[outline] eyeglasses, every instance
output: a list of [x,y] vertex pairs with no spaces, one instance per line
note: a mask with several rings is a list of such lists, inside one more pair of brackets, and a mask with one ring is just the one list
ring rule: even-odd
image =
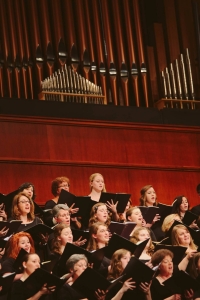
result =
[[31,201],[29,200],[21,200],[17,202],[20,203],[27,204],[27,203],[31,204]]
[[66,184],[58,186],[58,188],[67,188],[71,186],[69,184]]

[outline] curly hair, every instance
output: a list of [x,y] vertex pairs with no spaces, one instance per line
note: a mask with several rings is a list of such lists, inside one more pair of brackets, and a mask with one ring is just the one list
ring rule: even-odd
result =
[[150,232],[148,228],[143,227],[139,227],[135,229],[132,236],[131,237],[130,241],[136,244],[140,241],[138,237],[140,232],[140,231],[145,230],[149,233],[150,240],[150,244],[148,248],[147,253],[148,255],[152,256],[153,252],[154,252],[154,248],[155,248],[152,242],[152,240],[150,236]]
[[31,253],[35,253],[34,241],[33,240],[30,234],[26,232],[20,232],[15,234],[8,240],[6,247],[6,255],[7,257],[11,257],[15,259],[16,259],[18,255],[21,248],[20,249],[18,245],[20,237],[27,237],[29,240],[31,245],[30,252]]
[[67,182],[68,184],[68,186],[70,186],[70,182],[69,178],[62,176],[63,177],[58,177],[53,180],[51,184],[51,190],[52,194],[56,197],[58,195],[57,192],[58,189],[60,184],[64,183],[62,182]]
[[121,259],[123,257],[128,253],[130,253],[131,256],[131,252],[125,249],[120,249],[116,251],[115,251],[112,256],[110,264],[110,269],[108,273],[107,279],[110,280],[118,278],[122,273],[124,269],[123,270]]
[[[140,206],[147,206],[146,203],[147,198],[146,193],[148,189],[149,191],[149,189],[154,187],[151,185],[147,185],[145,186],[141,189],[140,194],[141,196],[139,200],[140,202]],[[157,206],[157,196],[155,202],[153,205],[153,206]]]
[[[96,176],[100,176],[104,179],[103,180],[105,179],[103,178],[102,174],[98,173],[96,173],[92,174],[89,178],[89,182],[90,190],[92,190],[92,188],[91,184],[94,180]],[[105,184],[104,182],[104,186],[102,192],[106,192]]]
[[18,204],[21,196],[24,196],[29,200],[30,204],[30,211],[27,215],[27,217],[29,221],[33,221],[35,219],[34,210],[34,205],[33,200],[28,197],[25,193],[22,192],[18,194],[14,197],[12,204],[11,214],[12,218],[16,220],[20,220],[20,217],[21,213],[18,207]]
[[152,255],[151,262],[153,266],[158,266],[166,256],[170,256],[173,260],[174,255],[173,254],[170,250],[166,249],[160,249],[158,250]]
[[[90,213],[89,226],[89,227],[94,223],[98,222],[98,220],[96,216],[94,215],[96,214],[99,207],[102,206],[106,206],[106,204],[101,202],[99,202],[94,205],[93,206]],[[108,218],[105,223],[108,227],[110,224],[111,219],[109,215],[108,214]]]
[[61,255],[63,253],[60,250],[61,246],[61,242],[58,238],[61,234],[63,229],[68,228],[70,228],[70,226],[62,223],[63,224],[58,224],[54,229],[54,237],[51,244],[51,248],[52,252],[53,252],[57,253]]
[[90,226],[89,231],[89,238],[87,248],[88,251],[91,251],[99,249],[98,246],[98,245],[97,238],[96,240],[93,236],[93,234],[97,234],[97,232],[99,228],[101,225],[107,228],[108,230],[108,226],[101,222],[97,222],[95,223],[94,223]]

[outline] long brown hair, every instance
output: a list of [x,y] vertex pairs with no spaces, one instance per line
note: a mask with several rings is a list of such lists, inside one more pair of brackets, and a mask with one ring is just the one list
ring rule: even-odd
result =
[[[146,203],[147,198],[146,194],[147,190],[151,188],[152,187],[153,189],[153,186],[151,185],[147,185],[143,187],[140,192],[141,196],[139,200],[140,202],[140,206],[147,206]],[[154,202],[153,206],[157,206],[157,198],[156,196],[155,203]]]
[[129,252],[131,254],[128,250],[124,249],[120,249],[116,251],[115,251],[112,256],[110,264],[110,270],[109,270],[107,279],[109,280],[118,278],[121,274],[122,274],[123,270],[121,259],[124,256]]
[[54,237],[51,244],[51,248],[52,252],[59,253],[57,254],[62,254],[62,252],[60,250],[61,246],[61,242],[58,238],[61,234],[63,229],[68,228],[70,228],[70,226],[62,223],[60,224],[58,224],[54,229]]
[[[104,203],[99,202],[94,205],[93,206],[90,213],[89,226],[89,227],[94,223],[98,222],[98,221],[95,215],[96,214],[99,207],[102,206],[106,206],[106,204]],[[105,223],[108,227],[110,223],[110,218],[108,213],[108,217]]]
[[18,207],[18,204],[21,196],[24,196],[29,200],[30,204],[30,211],[27,215],[27,219],[30,221],[33,221],[35,219],[34,210],[34,204],[32,200],[33,199],[31,199],[23,192],[22,192],[18,194],[14,197],[12,204],[11,214],[13,219],[18,220],[20,220],[20,216],[21,214]]
[[97,238],[96,240],[93,236],[93,234],[97,234],[97,232],[100,226],[103,226],[107,228],[108,230],[108,226],[101,222],[97,222],[95,223],[94,223],[90,226],[89,231],[89,238],[87,248],[88,251],[91,251],[99,249],[98,246],[98,245]]

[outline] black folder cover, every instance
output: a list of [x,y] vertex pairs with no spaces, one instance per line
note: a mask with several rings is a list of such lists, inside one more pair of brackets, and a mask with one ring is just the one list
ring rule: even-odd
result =
[[130,198],[131,194],[121,193],[110,193],[102,192],[101,195],[99,202],[106,203],[107,203],[108,200],[110,202],[112,199],[114,203],[115,204],[118,200],[117,208],[117,212],[119,213],[123,213],[125,210],[127,204]]
[[175,293],[182,293],[186,290],[192,289],[194,292],[199,289],[199,284],[197,280],[193,278],[187,273],[184,271],[180,270],[173,274],[172,277],[163,282],[164,286],[165,285],[171,290]]
[[130,233],[131,234],[136,225],[136,223],[132,222],[118,223],[120,222],[111,222],[109,226],[109,229],[112,234],[115,233],[116,233],[121,236],[127,239],[131,238],[130,237]]
[[157,243],[159,244],[156,244],[154,251],[155,252],[160,249],[167,249],[171,251],[174,255],[173,259],[173,263],[176,265],[178,265],[184,257],[185,253],[187,249],[187,247],[180,246],[176,245],[176,246],[161,244]]
[[55,287],[58,288],[62,286],[65,282],[65,281],[54,275],[44,270],[45,269],[37,268],[23,283],[24,296],[28,298],[24,298],[27,299],[31,297],[40,290],[41,287],[45,284],[47,284],[47,287],[57,286]]
[[10,222],[4,221],[0,221],[0,230],[2,230],[5,226],[7,230],[9,227],[9,229],[7,233],[4,237],[5,238],[17,232],[18,229],[22,222],[21,220],[13,220]]
[[104,255],[110,259],[115,251],[124,248],[122,249],[126,249],[136,256],[139,257],[144,249],[149,240],[149,239],[146,240],[137,245],[126,239],[122,237],[115,233],[114,233],[111,238],[109,242],[108,246]]
[[79,208],[78,212],[74,214],[73,213],[73,217],[76,217],[89,218],[90,212],[93,205],[97,203],[96,202],[91,200],[92,199],[88,196],[76,196],[62,189],[61,193],[58,200],[58,204],[66,204],[70,207],[73,203],[75,203],[74,208]]
[[134,282],[135,281],[137,285],[141,283],[142,282],[150,282],[152,279],[155,273],[156,272],[142,262],[137,258],[132,256],[129,262],[124,270],[122,274],[126,274],[126,276],[125,280],[129,278],[132,278]]
[[70,243],[67,243],[65,247],[64,251],[59,260],[56,264],[53,270],[53,271],[56,275],[61,276],[65,274],[67,272],[66,267],[66,262],[71,255],[76,254],[84,254],[87,258],[89,262],[89,263],[93,263],[93,268],[95,269],[100,267],[102,261],[106,251],[107,247],[104,247],[95,251],[90,252],[85,249],[82,248]]

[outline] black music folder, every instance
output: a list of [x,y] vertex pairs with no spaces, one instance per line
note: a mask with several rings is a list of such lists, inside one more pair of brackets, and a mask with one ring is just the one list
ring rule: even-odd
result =
[[41,234],[45,236],[48,235],[52,234],[54,230],[48,226],[42,223],[40,223],[38,224],[27,229],[27,231],[25,228],[24,232],[28,232],[32,237],[35,243],[36,242],[40,242],[41,240]]
[[0,276],[0,286],[2,286],[2,288],[0,292],[0,296],[4,295],[10,291],[8,290],[10,290],[16,274],[14,271],[13,273],[7,274],[9,275],[4,275]]
[[84,254],[87,258],[89,263],[93,263],[93,267],[94,269],[98,269],[100,266],[103,259],[104,258],[107,247],[104,247],[100,249],[93,251],[90,252],[83,248],[70,243],[67,243],[66,245],[63,253],[53,269],[53,274],[54,272],[57,276],[61,276],[65,274],[69,270],[66,270],[66,262],[72,254]]
[[136,225],[136,223],[132,222],[123,222],[125,223],[114,222],[112,221],[109,226],[109,229],[112,234],[115,233],[116,233],[121,236],[127,239],[131,238],[130,237],[130,233],[131,234]]
[[23,283],[24,297],[27,297],[24,299],[27,299],[31,297],[40,290],[43,285],[46,284],[47,284],[47,288],[48,287],[56,286],[56,288],[60,288],[65,282],[65,280],[61,279],[53,274],[49,273],[43,269],[41,268],[37,268]]
[[170,250],[173,254],[174,255],[173,259],[173,263],[176,265],[178,265],[184,257],[185,253],[187,249],[187,247],[180,246],[176,245],[176,246],[169,245],[157,243],[155,246],[154,252],[155,252],[160,249],[165,249]]
[[200,216],[196,215],[190,211],[188,211],[190,210],[186,211],[184,216],[182,220],[183,223],[189,226],[195,221],[197,222],[197,221],[199,217]]
[[72,285],[71,287],[82,294],[84,298],[86,297],[89,299],[93,298],[93,297],[95,293],[98,289],[106,291],[109,287],[111,284],[107,279],[100,274],[100,273],[93,269],[88,267],[75,281]]
[[126,276],[124,279],[124,281],[128,279],[128,278],[132,278],[134,282],[135,281],[137,286],[142,282],[147,282],[149,283],[151,281],[155,274],[155,271],[142,262],[137,258],[133,256],[125,268],[122,274],[126,274]]
[[114,204],[118,201],[117,207],[117,211],[118,213],[122,213],[124,212],[128,202],[131,196],[131,194],[121,193],[112,193],[102,192],[101,195],[99,202],[106,203],[107,203],[108,200],[110,203],[112,199],[114,203]]
[[83,297],[87,297],[89,299],[94,299],[94,297],[95,291],[100,290],[109,291],[113,289],[118,283],[122,284],[124,281],[125,275],[122,275],[118,278],[110,282],[109,280],[108,280],[98,272],[95,270],[91,268],[87,268],[76,280],[72,285],[71,287],[83,295]]
[[7,212],[8,219],[11,215],[11,210],[13,199],[19,192],[20,191],[17,190],[13,191],[6,195],[2,194],[0,194],[0,204],[4,203],[5,207],[5,211]]
[[87,240],[85,244],[80,247],[85,248],[86,248],[89,240],[89,230],[85,230],[73,229],[72,227],[71,231],[72,229],[73,240],[74,242],[78,240],[80,237],[82,241],[84,239],[86,239]]
[[152,223],[154,218],[157,215],[155,214],[160,214],[160,208],[156,206],[148,206],[150,207],[143,206],[139,206],[137,207],[141,210],[144,220],[147,221],[145,222],[150,224]]
[[120,249],[126,249],[136,256],[139,257],[144,249],[149,240],[149,239],[146,240],[137,245],[126,239],[122,237],[115,233],[114,233],[111,238],[108,244],[105,254],[110,260],[114,252]]
[[22,264],[24,257],[28,252],[22,248],[21,248],[17,257],[15,260],[14,264],[13,265],[14,268],[16,272],[17,272],[21,271],[22,273]]
[[192,289],[194,292],[198,290],[199,288],[199,282],[195,279],[190,276],[187,272],[180,270],[176,272],[171,277],[163,282],[163,284],[169,288],[175,295],[175,293],[179,293],[182,294],[186,290]]
[[0,230],[2,230],[5,226],[7,230],[8,229],[9,229],[7,233],[4,237],[4,240],[7,236],[8,237],[17,232],[18,229],[22,222],[21,220],[13,220],[10,222],[4,221],[0,221]]
[[96,202],[92,200],[91,199],[89,196],[75,196],[75,195],[68,192],[63,189],[62,189],[58,200],[58,204],[67,204],[70,208],[72,204],[76,204],[74,206],[74,208],[79,208],[78,212],[72,215],[72,217],[78,217],[87,218],[89,219],[91,209],[94,204],[96,204]]
[[164,221],[165,217],[173,213],[172,210],[173,210],[173,206],[172,205],[168,205],[163,203],[158,203],[157,206],[158,207],[160,208],[160,212],[159,213],[161,217],[160,220],[161,223]]

